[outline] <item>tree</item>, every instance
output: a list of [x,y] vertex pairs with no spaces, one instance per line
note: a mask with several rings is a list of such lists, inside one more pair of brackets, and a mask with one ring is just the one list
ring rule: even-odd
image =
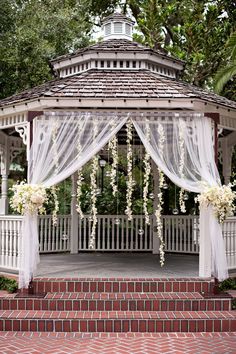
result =
[[224,1],[218,0],[214,1],[192,0],[181,1],[175,0],[149,0],[135,1],[129,1],[132,12],[136,19],[143,36],[137,36],[136,38],[146,44],[156,49],[164,50],[177,57],[186,61],[184,79],[192,83],[203,87],[212,85],[212,79],[222,60],[223,46],[231,31],[236,19],[236,8],[227,7],[233,1]]
[[88,15],[84,11],[83,1],[69,0],[27,0],[23,1],[11,0],[0,0],[0,16],[3,21],[0,27],[0,97],[5,97],[22,90],[39,84],[53,78],[49,62],[53,57],[73,51],[88,44],[92,25],[88,20]]
[[50,59],[74,50],[88,44],[95,25],[100,25],[103,18],[113,12],[119,7],[123,12],[133,16],[136,20],[139,32],[135,35],[135,39],[158,50],[167,52],[186,61],[184,79],[202,87],[212,87],[214,74],[223,63],[224,53],[224,44],[235,29],[236,17],[236,0],[170,0],[33,0],[0,0],[0,14],[1,18],[0,31],[0,97],[5,97],[22,90],[39,84],[53,78],[49,63]]
[[215,92],[220,93],[223,89],[226,83],[236,75],[236,32],[234,33],[233,33],[229,39],[226,44],[226,56],[225,54],[226,61],[226,65],[220,67],[215,77]]

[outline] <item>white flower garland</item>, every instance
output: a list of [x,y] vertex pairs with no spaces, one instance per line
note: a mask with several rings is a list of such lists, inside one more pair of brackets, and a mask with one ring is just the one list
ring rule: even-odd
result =
[[[84,179],[83,176],[82,169],[80,169],[78,170],[77,183],[76,199],[77,199],[76,209],[81,219],[85,218],[84,217],[84,216],[81,205],[82,187],[82,183]],[[78,149],[78,159],[79,159],[81,151],[81,147],[80,140],[78,140],[77,151]],[[80,125],[79,128],[80,129],[81,129]],[[81,126],[81,123],[80,124]]]
[[[149,184],[150,178],[151,169],[150,158],[150,154],[146,151],[145,150],[144,163],[144,179],[143,198],[143,204],[145,219],[145,223],[149,225],[150,225],[150,217],[149,217],[147,205],[148,199]],[[145,136],[148,142],[150,141],[150,128],[148,122],[146,122]]]
[[208,187],[205,190],[205,191],[198,195],[195,199],[196,203],[198,201],[201,207],[202,206],[207,206],[211,205],[213,209],[214,213],[220,224],[224,222],[227,217],[232,216],[234,211],[235,211],[235,207],[233,203],[236,197],[236,193],[231,189],[231,184],[228,185]]
[[78,171],[77,184],[77,202],[76,209],[81,219],[85,218],[82,210],[81,205],[82,187],[82,183],[84,179],[83,177],[82,170],[83,169],[79,169]]
[[[184,173],[183,173],[185,157],[184,138],[184,123],[181,121],[180,120],[179,127],[179,140],[180,156],[180,160],[179,171],[181,178],[184,178]],[[185,192],[183,188],[182,187],[179,193],[179,201],[180,209],[182,213],[186,213],[186,207],[184,199],[184,196]]]
[[125,210],[125,214],[128,216],[128,220],[131,221],[132,219],[132,195],[134,187],[134,183],[132,175],[132,169],[133,155],[131,142],[132,140],[132,123],[130,118],[126,124],[127,140],[126,139],[127,145],[127,190],[126,199],[127,205]]
[[108,146],[108,148],[111,152],[112,159],[113,161],[111,166],[110,175],[110,183],[112,188],[112,192],[113,196],[115,196],[118,190],[117,183],[117,175],[118,157],[118,140],[116,136],[115,136],[109,141]]
[[20,182],[22,183],[13,185],[12,190],[14,194],[10,202],[11,207],[17,212],[23,215],[28,213],[32,215],[37,214],[44,214],[45,210],[44,203],[48,203],[48,199],[45,187],[41,185],[35,184],[28,184],[24,182]]
[[[160,257],[160,265],[163,266],[165,261],[165,257],[164,246],[165,246],[162,233],[163,227],[161,217],[162,208],[163,204],[163,198],[162,189],[165,181],[163,172],[158,167],[159,181],[158,206],[155,212],[156,221],[157,225],[157,235],[159,239],[160,243],[159,247]],[[163,155],[164,146],[165,138],[165,133],[162,125],[159,122],[158,126],[159,142],[159,151],[161,158]]]
[[[59,166],[59,159],[57,151],[56,139],[57,135],[58,128],[58,124],[55,120],[55,122],[53,122],[52,136],[53,148],[54,162],[55,166],[55,170],[54,174],[56,175],[58,174]],[[52,222],[55,227],[57,225],[59,208],[59,203],[56,186],[52,186],[51,190],[54,201],[54,208],[52,214]]]
[[[92,229],[89,240],[89,249],[95,249],[96,228],[97,224],[97,209],[96,205],[97,199],[97,179],[96,181],[97,172],[99,165],[99,160],[98,156],[94,156],[93,160],[92,161],[92,172],[90,176],[91,184],[91,199],[92,203],[91,207],[92,221]],[[93,137],[95,141],[95,139],[97,135],[97,123],[98,122],[94,121],[94,128]]]
[[99,160],[97,156],[95,156],[92,161],[92,172],[90,176],[91,184],[91,199],[92,203],[91,207],[92,221],[92,230],[90,235],[89,244],[89,248],[94,250],[95,246],[96,227],[97,225],[97,209],[96,205],[97,199],[97,183],[96,179],[98,167],[99,166],[98,161]]
[[52,214],[52,221],[54,226],[56,226],[58,221],[59,204],[59,202],[57,192],[57,188],[56,186],[52,186],[51,188],[51,192],[54,200],[54,208]]

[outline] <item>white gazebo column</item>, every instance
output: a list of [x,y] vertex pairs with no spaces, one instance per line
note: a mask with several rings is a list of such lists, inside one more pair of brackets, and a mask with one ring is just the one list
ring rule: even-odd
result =
[[212,266],[211,261],[212,263],[211,250],[211,244],[209,232],[207,225],[206,224],[206,229],[205,229],[203,224],[201,227],[200,225],[199,245],[199,277],[201,277],[206,278],[211,277],[211,270]]
[[[153,180],[154,196],[153,207],[154,211],[156,210],[159,202],[158,198],[159,184],[158,170],[156,165],[153,161],[151,162],[153,174]],[[157,233],[157,224],[155,215],[153,213],[153,248],[152,253],[155,254],[159,254],[159,250],[160,242]]]
[[222,158],[223,174],[224,179],[224,183],[227,184],[231,181],[230,180],[232,169],[232,157],[233,145],[229,144],[228,138],[226,137],[221,139]]
[[76,196],[77,186],[77,180],[78,174],[76,173],[74,173],[71,178],[72,178],[72,188],[71,211],[71,242],[70,240],[71,247],[70,251],[73,255],[74,254],[78,253],[78,214],[76,209],[77,207],[77,200]]
[[0,207],[0,215],[6,215],[8,212],[8,177],[9,173],[10,159],[9,155],[10,155],[8,140],[8,137],[6,137],[4,146],[0,144],[0,166],[1,182],[1,186]]

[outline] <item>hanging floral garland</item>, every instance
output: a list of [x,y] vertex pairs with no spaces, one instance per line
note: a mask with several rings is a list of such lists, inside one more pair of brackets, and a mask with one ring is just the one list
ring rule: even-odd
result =
[[77,184],[77,202],[76,209],[81,219],[85,218],[84,217],[84,216],[81,205],[82,188],[82,183],[84,179],[83,177],[82,170],[83,169],[79,169],[78,171]]
[[112,188],[112,192],[113,196],[115,196],[118,190],[117,183],[117,175],[118,157],[118,140],[116,136],[114,136],[109,142],[108,147],[109,151],[111,151],[112,160],[113,160],[111,167],[110,176],[110,183]]
[[98,167],[99,166],[98,161],[99,160],[97,156],[95,156],[92,161],[92,172],[90,177],[91,183],[91,199],[92,203],[91,207],[92,221],[92,230],[90,235],[89,246],[90,249],[94,249],[95,247],[96,225],[97,227],[97,209],[96,205],[97,199],[97,183],[96,179]]
[[132,143],[131,145],[132,139],[132,123],[130,119],[129,119],[126,125],[127,138],[126,143],[127,141],[127,190],[126,199],[127,205],[125,210],[125,214],[128,216],[128,220],[131,221],[132,219],[132,195],[134,187],[134,183],[132,173],[133,154],[132,149]]
[[[181,178],[184,178],[184,173],[183,173],[185,157],[184,138],[184,124],[181,120],[180,122],[179,127],[179,140],[180,156],[180,160],[179,171]],[[179,201],[180,209],[182,213],[186,213],[186,208],[184,199],[185,195],[185,191],[182,187],[179,194]]]
[[[157,226],[157,235],[159,239],[160,243],[159,247],[160,257],[160,265],[163,266],[165,261],[164,243],[162,231],[163,227],[162,224],[161,215],[163,203],[163,198],[162,189],[165,181],[163,172],[162,172],[160,168],[158,168],[159,182],[158,201],[158,205],[155,214]],[[159,144],[159,151],[161,158],[163,155],[164,146],[165,140],[165,134],[163,126],[160,124],[158,124]]]
[[[80,169],[78,170],[77,183],[77,193],[76,191],[77,197],[77,202],[76,209],[81,219],[85,218],[83,213],[81,204],[82,188],[82,183],[84,179],[83,176],[82,169]],[[78,140],[77,151],[78,149],[78,158],[79,158],[81,151],[81,147],[80,140]],[[79,128],[80,130],[80,125]]]
[[[94,156],[92,162],[92,171],[90,176],[91,186],[91,199],[92,205],[91,203],[92,228],[89,240],[89,249],[94,249],[95,247],[96,228],[97,224],[97,209],[96,205],[97,199],[97,182],[96,178],[99,165],[99,160],[98,156]],[[95,139],[97,135],[97,124],[95,120],[94,125],[94,135],[93,133],[94,139]]]
[[[145,219],[145,223],[149,225],[150,223],[150,219],[147,206],[148,198],[149,185],[151,169],[150,158],[150,154],[146,151],[145,150],[144,163],[144,179],[143,198],[143,204]],[[146,122],[145,132],[145,136],[148,142],[150,141],[150,128],[148,122]]]
[[59,202],[57,192],[57,188],[56,186],[52,186],[51,191],[53,197],[54,203],[54,208],[52,214],[52,221],[54,226],[56,226],[58,221],[59,206]]
[[[55,167],[55,173],[53,174],[57,175],[58,174],[59,166],[59,159],[57,151],[57,146],[56,141],[58,129],[58,124],[59,123],[55,122],[53,124],[52,134],[53,150],[54,161]],[[54,226],[56,226],[57,225],[59,208],[59,202],[57,192],[57,188],[54,184],[54,186],[52,186],[51,191],[53,197],[54,203],[54,208],[52,214],[52,221]]]

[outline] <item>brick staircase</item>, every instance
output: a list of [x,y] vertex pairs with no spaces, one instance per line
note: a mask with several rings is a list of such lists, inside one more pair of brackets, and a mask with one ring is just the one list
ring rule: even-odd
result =
[[214,282],[210,279],[203,280],[197,279],[44,279],[34,279],[35,296],[23,297],[23,295],[10,294],[0,297],[0,331],[81,332],[231,332],[236,331],[236,311],[231,311],[231,298],[226,295],[213,295]]

